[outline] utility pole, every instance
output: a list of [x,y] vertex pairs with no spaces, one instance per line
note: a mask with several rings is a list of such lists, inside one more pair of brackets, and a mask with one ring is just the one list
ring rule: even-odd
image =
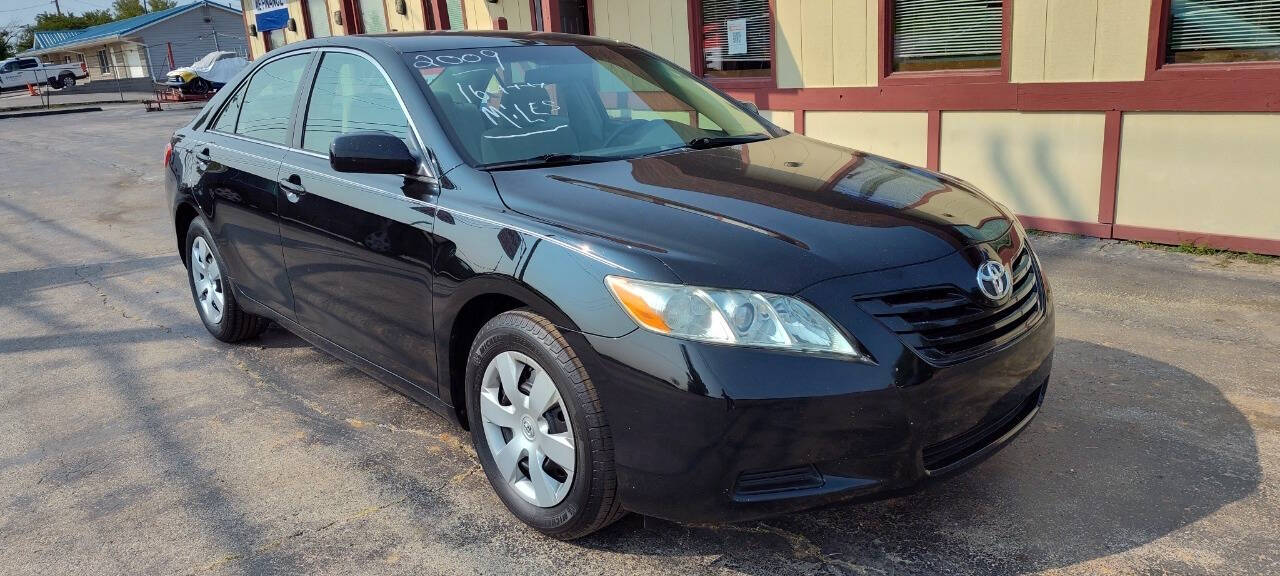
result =
[[62,16],[62,11],[61,13],[60,7],[59,0],[53,0],[54,5],[55,3],[55,8],[59,16]]

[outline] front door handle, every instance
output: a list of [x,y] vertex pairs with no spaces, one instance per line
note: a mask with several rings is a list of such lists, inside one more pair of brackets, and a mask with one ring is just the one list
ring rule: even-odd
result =
[[286,179],[280,181],[279,186],[285,193],[286,199],[292,203],[297,203],[302,196],[306,194],[306,188],[302,185],[300,176],[296,174],[292,174]]

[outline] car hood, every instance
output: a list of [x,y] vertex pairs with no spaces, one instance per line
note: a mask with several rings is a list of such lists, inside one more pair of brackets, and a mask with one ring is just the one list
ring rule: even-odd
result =
[[574,233],[616,242],[654,255],[688,284],[792,293],[823,279],[909,265],[943,257],[964,247],[1000,238],[1011,226],[1010,217],[979,192],[954,179],[916,167],[792,134],[749,144],[601,163],[491,173],[507,207]]

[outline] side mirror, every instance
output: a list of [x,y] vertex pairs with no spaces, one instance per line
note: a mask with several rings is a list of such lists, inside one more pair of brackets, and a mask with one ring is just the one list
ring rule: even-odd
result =
[[738,101],[738,105],[744,109],[755,115],[759,116],[759,110],[756,104],[750,102]]
[[331,142],[329,157],[331,167],[338,172],[350,173],[399,174],[411,175],[418,173],[419,161],[400,138],[386,132],[369,131],[348,133],[338,136]]

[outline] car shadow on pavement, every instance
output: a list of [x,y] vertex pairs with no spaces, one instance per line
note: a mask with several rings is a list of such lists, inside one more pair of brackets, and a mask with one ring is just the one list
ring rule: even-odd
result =
[[1254,432],[1245,416],[1213,385],[1179,367],[1119,349],[1077,340],[1059,339],[1054,372],[1041,415],[1013,444],[973,470],[908,496],[884,501],[843,505],[757,522],[712,526],[683,525],[632,516],[599,533],[577,542],[582,546],[631,554],[708,556],[710,562],[747,573],[773,576],[793,572],[797,562],[834,573],[1009,573],[1048,569],[1100,558],[1147,544],[1254,493],[1262,478]]

